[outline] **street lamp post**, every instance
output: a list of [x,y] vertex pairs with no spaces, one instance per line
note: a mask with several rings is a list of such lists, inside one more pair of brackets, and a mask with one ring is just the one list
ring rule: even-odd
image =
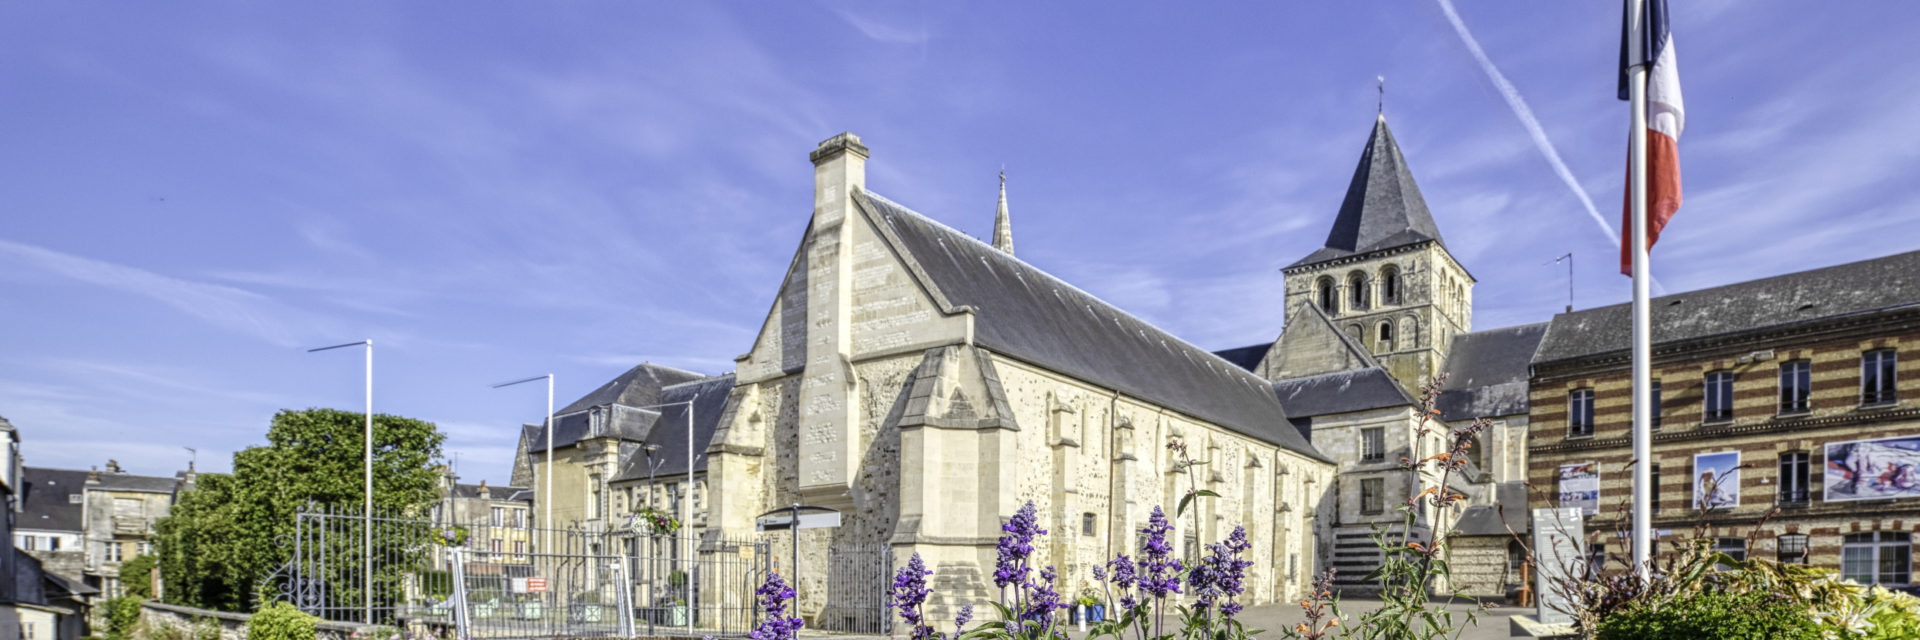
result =
[[553,391],[554,375],[550,373],[545,375],[491,385],[492,388],[501,388],[544,379],[547,383],[547,406],[545,459],[546,463],[544,495],[541,500],[545,504],[543,522],[544,531],[539,539],[548,546],[551,553],[551,530],[554,526],[552,519],[552,502],[554,460],[553,455],[554,431],[553,408]]
[[[685,531],[683,542],[684,556],[687,566],[688,604],[692,604],[691,592],[693,585],[693,565],[691,502],[692,492],[694,488],[694,446],[695,403],[700,399],[697,394],[691,399],[686,401],[634,407],[636,409],[649,409],[685,405],[687,409],[687,489],[682,501],[682,527]],[[686,629],[692,634],[693,616],[690,612],[686,620]]]
[[372,583],[371,515],[373,491],[372,480],[373,424],[372,401],[373,343],[368,339],[362,341],[312,349],[308,349],[309,353],[355,346],[365,346],[365,415],[363,478],[363,614],[365,623],[372,624],[371,603]]

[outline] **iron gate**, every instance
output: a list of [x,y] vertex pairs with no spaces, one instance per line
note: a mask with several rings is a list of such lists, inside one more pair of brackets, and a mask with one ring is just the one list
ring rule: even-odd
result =
[[888,588],[892,583],[893,556],[891,546],[885,543],[841,544],[829,547],[825,586],[827,591],[826,605],[812,626],[820,630],[869,635],[890,634],[892,617],[887,606]]

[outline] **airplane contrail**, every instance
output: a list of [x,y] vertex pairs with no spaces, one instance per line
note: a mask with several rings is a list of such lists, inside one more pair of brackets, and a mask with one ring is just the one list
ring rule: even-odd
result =
[[[1618,246],[1621,236],[1598,211],[1592,200],[1564,162],[1522,96],[1493,63],[1461,19],[1450,0],[1437,0],[1456,33],[1497,88],[1538,149],[1558,176],[1576,196],[1592,219],[1605,233],[1609,242]],[[1656,292],[1664,294],[1665,289],[1655,277],[1651,283]]]

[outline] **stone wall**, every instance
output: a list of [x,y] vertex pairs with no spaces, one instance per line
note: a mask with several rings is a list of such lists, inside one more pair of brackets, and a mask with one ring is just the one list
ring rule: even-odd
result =
[[[245,640],[247,636],[247,622],[252,618],[250,614],[224,612],[148,601],[143,603],[140,614],[140,625],[150,630],[158,628],[171,628],[190,632],[210,623],[220,628],[220,640]],[[316,624],[317,640],[349,640],[355,631],[364,628],[363,625],[322,621]]]
[[1504,600],[1509,585],[1518,587],[1520,576],[1509,568],[1509,550],[1510,535],[1453,537],[1450,557],[1451,583],[1462,590],[1465,595],[1485,601]]

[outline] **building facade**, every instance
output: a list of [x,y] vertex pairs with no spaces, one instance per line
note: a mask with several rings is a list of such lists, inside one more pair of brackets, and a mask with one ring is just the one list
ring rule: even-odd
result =
[[[1831,568],[1855,582],[1910,585],[1913,535],[1920,525],[1920,434],[1920,364],[1911,354],[1920,336],[1920,251],[1653,299],[1654,410],[1653,460],[1656,551],[1698,532],[1735,557],[1758,557]],[[1629,544],[1615,532],[1624,531],[1632,480],[1629,308],[1618,305],[1556,315],[1536,357],[1532,382],[1531,482],[1556,493],[1535,500],[1589,508],[1588,538],[1598,551],[1624,558]]]

